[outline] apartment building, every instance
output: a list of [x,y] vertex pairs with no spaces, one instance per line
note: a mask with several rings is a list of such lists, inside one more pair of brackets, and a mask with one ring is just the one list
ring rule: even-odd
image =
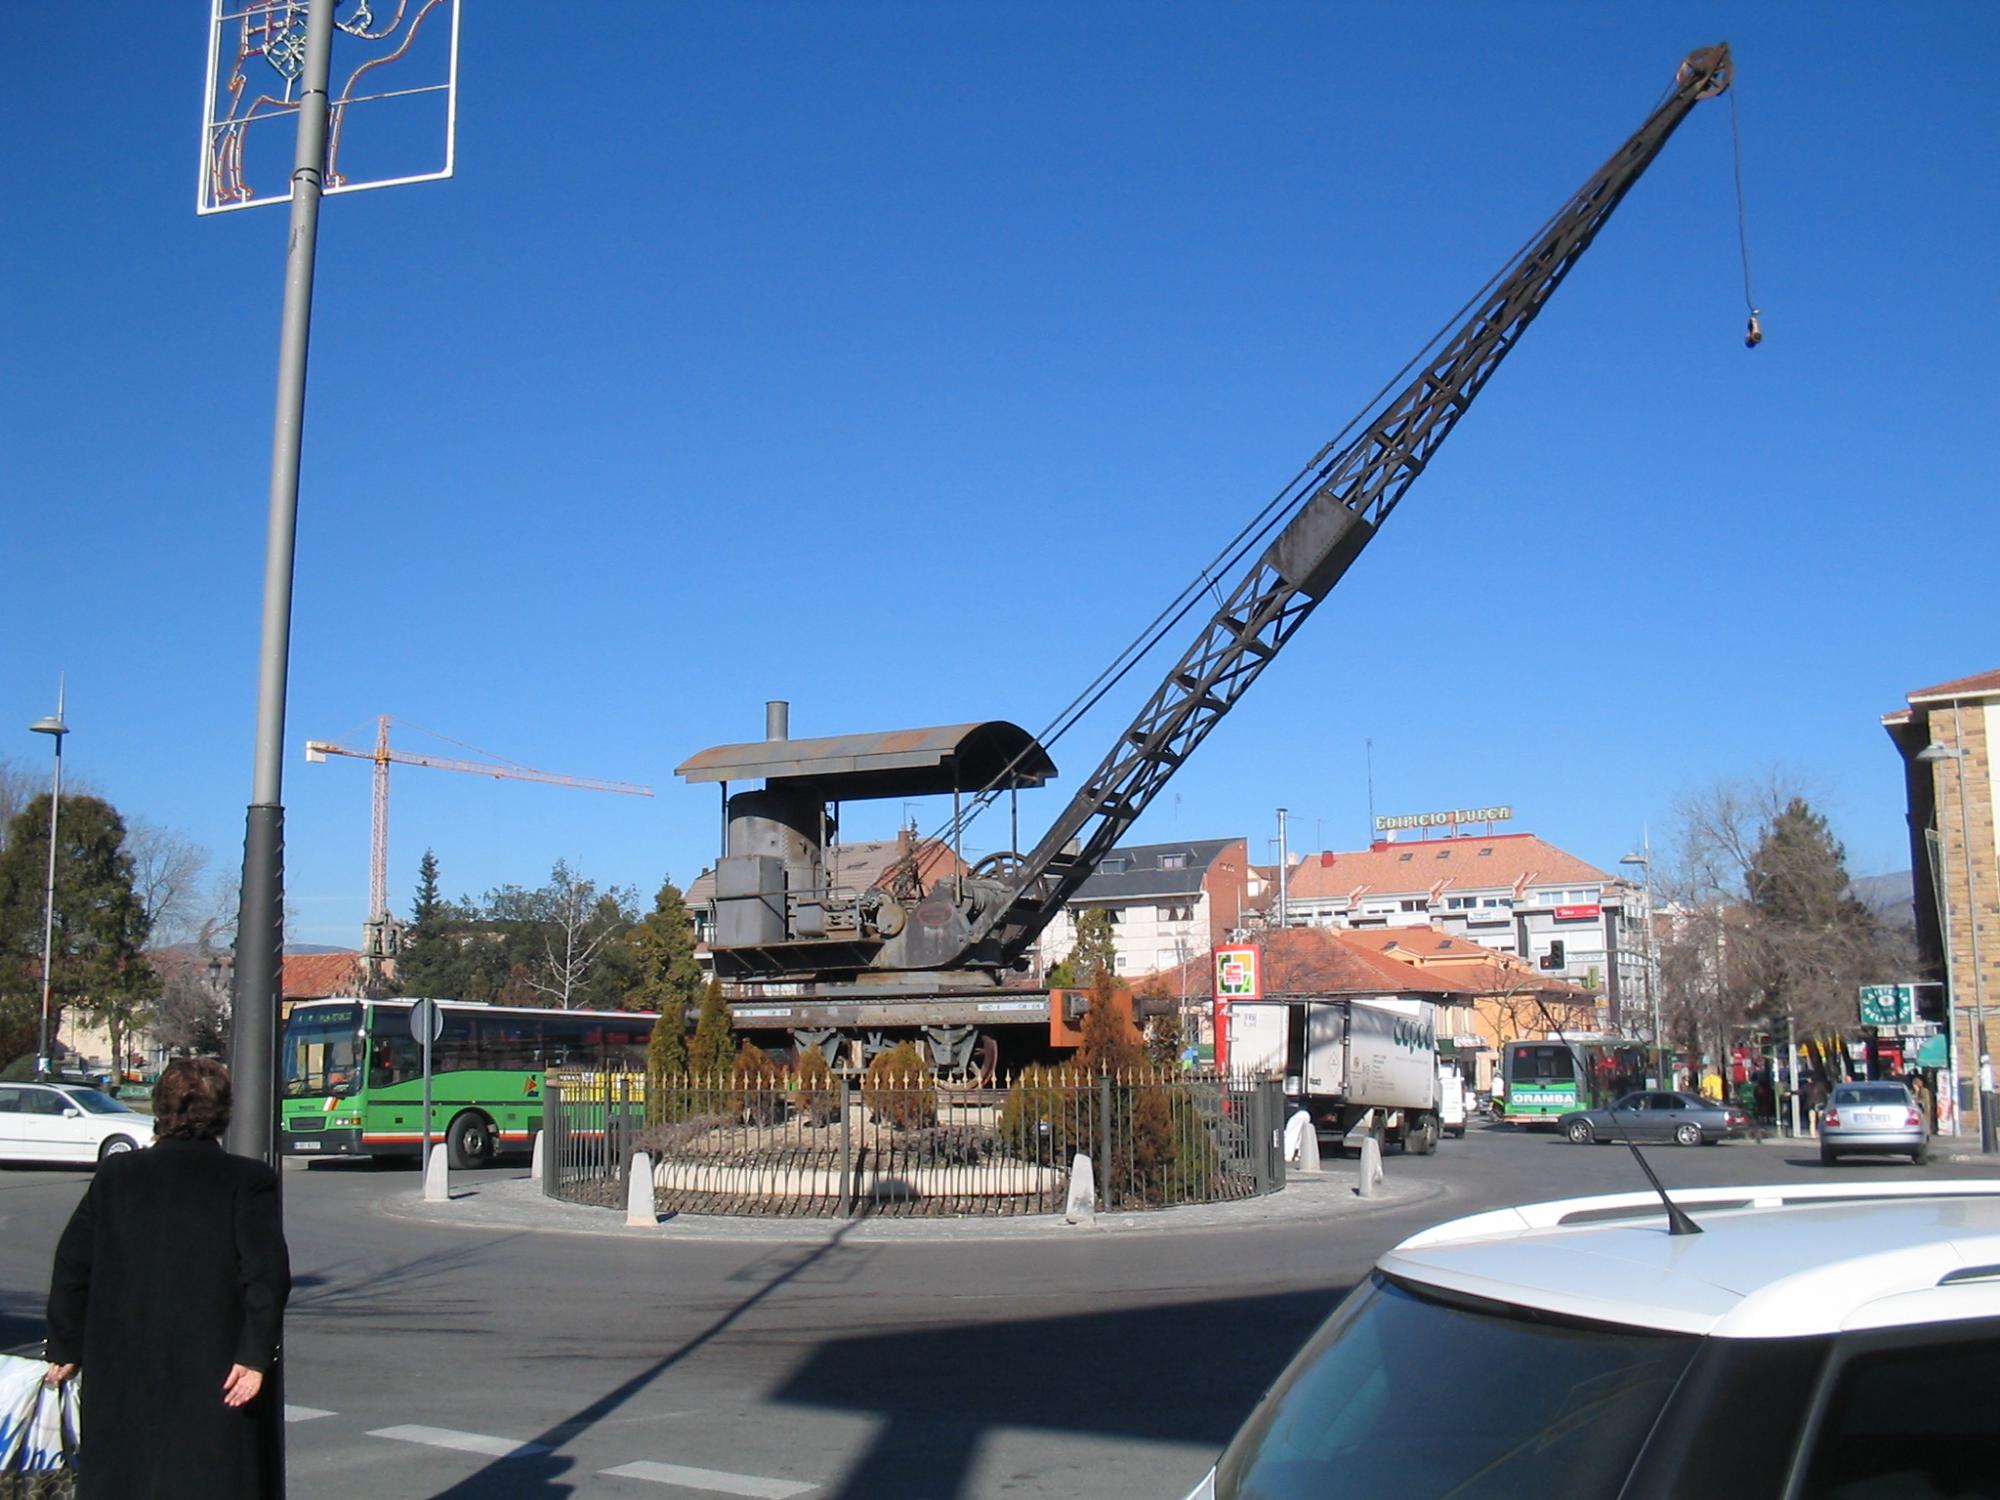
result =
[[1039,943],[1039,973],[1064,958],[1075,948],[1077,919],[1092,908],[1104,910],[1112,921],[1116,974],[1129,980],[1174,968],[1206,953],[1244,925],[1254,907],[1246,838],[1171,842],[1114,848],[1044,931]]

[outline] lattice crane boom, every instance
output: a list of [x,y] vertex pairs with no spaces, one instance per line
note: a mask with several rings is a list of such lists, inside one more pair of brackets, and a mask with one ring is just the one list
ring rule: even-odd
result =
[[627,795],[652,797],[650,786],[550,772],[520,765],[425,755],[394,748],[389,743],[390,716],[378,717],[376,741],[372,749],[343,745],[332,741],[308,740],[304,749],[309,762],[324,762],[329,755],[368,760],[373,763],[373,788],[369,923],[372,933],[381,934],[388,926],[387,870],[389,765],[398,764]]

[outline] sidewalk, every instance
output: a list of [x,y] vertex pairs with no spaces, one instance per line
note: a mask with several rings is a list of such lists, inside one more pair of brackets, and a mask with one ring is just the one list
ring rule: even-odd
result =
[[550,1200],[528,1173],[454,1174],[449,1203],[425,1202],[420,1184],[381,1200],[378,1210],[392,1217],[463,1228],[500,1229],[681,1241],[813,1243],[839,1238],[844,1241],[917,1242],[1051,1238],[1088,1239],[1250,1227],[1262,1224],[1342,1220],[1442,1198],[1447,1190],[1442,1184],[1397,1177],[1392,1163],[1375,1196],[1364,1200],[1357,1195],[1358,1162],[1342,1159],[1313,1177],[1290,1172],[1284,1190],[1261,1198],[1163,1209],[1097,1213],[1093,1222],[1071,1225],[1060,1213],[985,1217],[804,1217],[666,1216],[650,1228],[627,1228],[623,1211]]

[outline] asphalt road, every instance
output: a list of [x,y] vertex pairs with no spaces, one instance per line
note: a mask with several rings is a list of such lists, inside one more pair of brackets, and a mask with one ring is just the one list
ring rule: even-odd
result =
[[[1183,1496],[1293,1349],[1383,1249],[1423,1225],[1500,1203],[1645,1186],[1629,1154],[1504,1127],[1476,1129],[1430,1158],[1387,1158],[1392,1197],[1364,1206],[1345,1186],[1353,1164],[1329,1163],[1336,1180],[1261,1204],[1252,1224],[1215,1209],[1073,1230],[1052,1225],[804,1226],[792,1240],[620,1229],[620,1215],[569,1214],[594,1233],[546,1227],[536,1214],[474,1211],[521,1195],[519,1168],[464,1175],[461,1203],[424,1209],[415,1172],[332,1162],[287,1167],[285,1209],[297,1283],[288,1320],[289,1475],[295,1500],[366,1497],[743,1496],[840,1500],[1030,1500],[1035,1497]],[[50,1251],[88,1177],[56,1168],[0,1171],[0,1348],[38,1339]],[[1704,1149],[1653,1148],[1648,1155],[1668,1186],[1825,1179],[1811,1146],[1742,1143]],[[1853,1178],[2000,1177],[2000,1166],[1938,1159],[1928,1166],[1847,1163],[1834,1170]]]

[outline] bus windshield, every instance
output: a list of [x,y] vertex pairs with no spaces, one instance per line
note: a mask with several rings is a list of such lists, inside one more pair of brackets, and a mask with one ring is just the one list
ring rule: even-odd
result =
[[286,1096],[351,1096],[360,1086],[361,1010],[358,1005],[295,1010],[288,1024],[282,1052],[283,1089]]
[[1575,1059],[1569,1047],[1560,1044],[1534,1045],[1516,1044],[1509,1049],[1508,1076],[1510,1080],[1525,1083],[1571,1081],[1576,1078]]

